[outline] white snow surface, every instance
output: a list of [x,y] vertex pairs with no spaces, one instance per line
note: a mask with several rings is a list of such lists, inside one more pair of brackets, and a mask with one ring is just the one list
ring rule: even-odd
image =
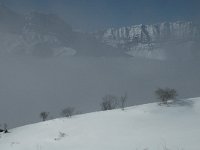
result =
[[[109,28],[96,33],[96,37],[104,43],[110,46],[124,50],[126,54],[136,57],[142,57],[152,59],[157,59],[161,60],[170,59],[174,55],[174,51],[179,50],[178,55],[186,54],[191,51],[195,49],[194,47],[195,43],[199,41],[200,37],[200,30],[199,25],[193,22],[183,21],[178,21],[174,22],[164,22],[155,24],[145,25],[143,24],[117,28]],[[181,49],[186,49],[185,44],[190,43],[190,45],[185,52]],[[183,57],[188,57],[187,55]],[[173,52],[171,53],[172,48]],[[179,46],[179,48],[176,47]]]
[[13,129],[8,134],[0,133],[0,150],[200,150],[200,98],[194,98],[181,101],[176,104],[171,104],[168,106],[158,105],[158,103],[154,103],[129,107],[122,111],[121,109],[77,115],[70,118],[61,118],[25,126]]

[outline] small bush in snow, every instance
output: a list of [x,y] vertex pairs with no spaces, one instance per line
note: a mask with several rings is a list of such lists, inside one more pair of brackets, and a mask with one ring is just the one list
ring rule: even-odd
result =
[[[0,132],[8,133],[8,126],[5,122],[4,125],[4,129],[0,129]],[[1,123],[0,126],[1,128]]]
[[70,116],[74,115],[75,109],[72,107],[68,107],[64,109],[63,109],[61,113],[63,116],[68,117],[72,117]]
[[174,89],[166,88],[164,89],[158,88],[155,92],[156,97],[160,100],[161,100],[163,104],[169,104],[167,103],[168,101],[169,100],[174,100],[178,95],[176,90]]
[[56,138],[53,139],[56,141],[60,140],[66,136],[66,133],[60,132],[59,131],[59,136]]
[[66,134],[62,132],[59,132],[59,137],[62,138],[66,136]]
[[8,126],[5,122],[4,125],[4,133],[8,133]]
[[43,121],[46,121],[47,117],[48,119],[49,113],[50,112],[41,112],[40,115],[40,119],[41,117]]
[[117,108],[118,104],[118,98],[116,96],[110,95],[106,95],[102,98],[103,102],[101,104],[101,109],[104,110],[111,110]]
[[127,93],[125,93],[125,95],[120,97],[121,106],[120,106],[123,111],[126,104],[127,98]]

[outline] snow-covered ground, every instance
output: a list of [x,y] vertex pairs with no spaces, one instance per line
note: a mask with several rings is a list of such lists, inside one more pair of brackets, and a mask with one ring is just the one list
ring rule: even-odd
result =
[[127,108],[123,111],[119,109],[108,111],[91,113],[74,116],[71,118],[61,118],[25,126],[13,129],[7,134],[0,134],[0,150],[200,150],[200,98],[194,98],[178,102],[180,103],[167,106],[161,106],[156,103],[135,106]]

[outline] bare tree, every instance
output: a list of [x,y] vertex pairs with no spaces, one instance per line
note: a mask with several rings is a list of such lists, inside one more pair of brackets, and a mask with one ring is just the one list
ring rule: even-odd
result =
[[40,119],[41,117],[43,121],[47,121],[46,120],[49,114],[49,112],[44,112],[46,111],[40,113]]
[[102,98],[103,102],[101,104],[101,109],[104,110],[109,110],[117,108],[118,104],[118,98],[116,96],[112,95],[106,95]]
[[123,111],[126,104],[127,98],[127,93],[125,93],[125,95],[120,97],[121,107],[121,108]]
[[75,114],[74,113],[75,109],[72,107],[68,107],[64,109],[63,109],[61,113],[61,114],[66,117],[70,117]]
[[176,90],[174,89],[166,88],[164,89],[158,88],[155,92],[156,97],[160,100],[161,100],[163,104],[169,104],[167,103],[168,101],[169,100],[174,100],[178,95]]

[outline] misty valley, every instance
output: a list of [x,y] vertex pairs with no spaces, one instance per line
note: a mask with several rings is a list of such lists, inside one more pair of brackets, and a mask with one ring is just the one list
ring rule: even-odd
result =
[[[173,2],[173,6],[166,3],[166,9],[173,11],[165,14],[159,6],[163,6],[162,0],[155,0],[151,3],[144,0],[140,2],[128,0],[124,4],[121,0],[83,1],[79,0],[75,1],[70,0],[62,1],[44,0],[44,2],[36,0],[14,2],[10,0],[6,1],[0,1],[0,127],[0,150],[62,150],[66,149],[75,150],[156,150],[198,150],[200,146],[199,142],[200,136],[200,68],[200,24],[194,16],[198,17],[200,13],[196,0],[192,0],[190,4],[186,2]],[[177,11],[175,7],[183,8],[187,12]],[[194,14],[193,10],[188,8],[194,8],[198,13]],[[129,17],[133,17],[132,23]],[[154,11],[158,11],[155,16]]]

